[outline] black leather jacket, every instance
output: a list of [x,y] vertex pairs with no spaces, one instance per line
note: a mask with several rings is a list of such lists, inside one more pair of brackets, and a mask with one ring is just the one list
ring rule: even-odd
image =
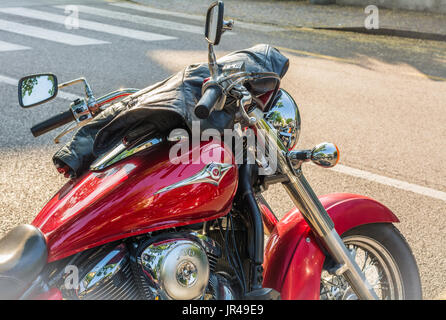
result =
[[[54,163],[59,166],[67,165],[70,169],[70,173],[72,177],[80,176],[89,166],[92,161],[120,141],[129,129],[134,128],[133,132],[145,132],[152,130],[167,134],[174,128],[182,127],[191,128],[192,121],[200,121],[201,129],[214,128],[221,131],[226,128],[231,128],[233,124],[235,107],[228,101],[223,110],[212,113],[208,119],[202,120],[198,119],[193,112],[195,106],[201,96],[201,89],[204,79],[210,76],[207,63],[201,63],[192,65],[164,80],[142,90],[138,96],[130,102],[119,102],[104,110],[89,123],[77,131],[70,142],[63,146],[53,157]],[[218,66],[243,61],[247,72],[274,72],[283,78],[288,68],[288,59],[276,49],[268,45],[260,44],[248,49],[237,51],[218,59]],[[266,83],[252,83],[252,88],[260,94],[263,88],[266,92],[272,89]]]

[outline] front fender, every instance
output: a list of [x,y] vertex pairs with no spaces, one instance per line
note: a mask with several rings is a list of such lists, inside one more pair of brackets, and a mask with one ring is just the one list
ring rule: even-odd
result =
[[[276,225],[266,245],[264,260],[264,277],[263,286],[273,288],[281,293],[281,298],[297,300],[319,299],[320,287],[320,278],[325,256],[319,247],[313,234],[298,209],[294,208],[283,217]],[[360,195],[341,193],[323,195],[319,199],[332,219],[336,230],[340,235],[356,226],[373,223],[392,223],[399,222],[398,218],[386,207],[373,199]]]

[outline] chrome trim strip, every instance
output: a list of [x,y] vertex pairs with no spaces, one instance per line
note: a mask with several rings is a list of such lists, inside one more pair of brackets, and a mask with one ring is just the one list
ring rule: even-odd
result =
[[233,167],[233,164],[219,163],[212,162],[212,163],[207,164],[204,168],[194,175],[186,179],[176,183],[170,185],[155,192],[157,194],[167,191],[173,190],[173,189],[192,184],[201,183],[208,183],[213,185],[218,186],[221,181],[226,174],[229,170],[229,169]]
[[[101,96],[101,97],[97,99],[97,104],[101,105],[101,108],[105,106],[108,106],[108,104],[104,104],[106,101],[117,97],[121,95],[126,94],[130,95],[140,91],[140,89],[130,88],[123,88],[125,89],[121,89],[105,94],[107,95]],[[116,102],[114,101],[110,103],[110,105]]]
[[99,158],[90,166],[90,170],[94,171],[98,171],[103,169],[122,160],[162,142],[164,139],[158,137],[152,138],[143,142],[136,146],[126,150],[126,146],[122,142],[103,156],[103,157]]

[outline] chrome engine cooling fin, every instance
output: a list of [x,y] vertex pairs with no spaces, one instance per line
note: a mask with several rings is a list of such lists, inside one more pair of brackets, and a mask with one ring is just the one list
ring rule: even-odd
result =
[[210,272],[214,272],[218,261],[219,256],[216,255],[210,252],[207,252],[208,261],[209,261]]

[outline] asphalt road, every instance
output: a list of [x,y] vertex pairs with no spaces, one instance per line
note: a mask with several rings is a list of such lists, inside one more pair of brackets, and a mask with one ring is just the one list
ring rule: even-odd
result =
[[[304,172],[317,193],[349,192],[367,195],[387,205],[402,220],[398,226],[412,247],[420,269],[425,298],[432,299],[444,295],[446,288],[446,173],[444,162],[446,155],[446,82],[440,80],[446,77],[446,44],[441,42],[360,35],[340,32],[286,29],[269,31],[261,28],[236,28],[233,35],[225,35],[217,51],[218,56],[259,43],[269,43],[279,47],[290,58],[291,64],[282,86],[289,91],[300,106],[302,119],[301,148],[307,148],[323,141],[335,142],[341,150],[341,166],[332,170],[325,170],[309,165]],[[67,29],[63,23],[65,14],[60,1],[3,1],[0,5],[0,171],[0,236],[20,223],[29,223],[40,209],[65,182],[52,165],[51,156],[60,147],[52,144],[53,133],[34,139],[29,130],[32,125],[68,108],[69,101],[58,98],[44,105],[25,110],[18,107],[16,80],[27,74],[46,72],[56,73],[61,83],[84,75],[98,96],[121,87],[143,88],[168,76],[188,64],[206,60],[206,44],[200,32],[202,21],[182,16],[149,12],[98,1],[77,1],[66,3],[88,6],[80,11],[80,29]],[[291,209],[292,205],[282,187],[270,188],[265,196],[280,216]],[[83,87],[73,85],[63,90],[81,96]],[[168,36],[173,39],[153,40],[158,35]],[[84,41],[84,45],[74,46],[66,43],[68,38],[72,44]],[[119,13],[132,14],[132,19],[123,18]],[[154,25],[155,19],[163,20],[165,24]],[[172,22],[183,24],[174,30]],[[135,30],[139,30],[140,39],[135,39]],[[47,31],[65,33],[56,36]]]

